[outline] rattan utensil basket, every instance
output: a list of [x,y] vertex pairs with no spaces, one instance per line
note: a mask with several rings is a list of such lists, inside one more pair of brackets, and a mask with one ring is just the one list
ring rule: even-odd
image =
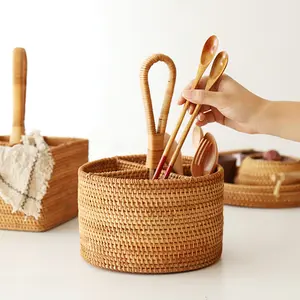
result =
[[149,174],[145,164],[147,155],[135,155],[106,158],[84,164],[79,170],[79,193],[78,197],[79,213],[79,226],[81,255],[86,261],[95,266],[116,271],[135,273],[169,273],[193,270],[209,266],[219,260],[222,252],[223,230],[223,170],[220,166],[214,174],[196,178],[186,174],[182,175],[172,174],[168,180],[160,179],[156,180],[148,179]]
[[[12,209],[11,205],[7,204],[0,198],[0,229],[26,231],[45,231],[55,227],[77,216],[78,212],[77,196],[78,192],[78,171],[79,167],[88,161],[88,153],[89,143],[87,139],[76,138],[50,137],[43,137],[45,141],[50,147],[50,151],[54,162],[54,166],[50,180],[48,183],[48,188],[46,193],[42,200],[42,207],[38,220],[31,216],[26,216],[21,212],[12,213]],[[14,85],[15,93],[14,112],[14,120],[13,125],[22,129],[16,135],[4,136],[0,136],[0,146],[13,146],[10,140],[12,137],[18,141],[20,140],[20,135],[25,133],[24,123],[25,111],[26,71],[23,64],[27,65],[27,60],[25,50],[17,48],[15,54],[17,61],[17,68],[19,64],[25,70],[24,75],[14,71]],[[17,133],[13,130],[13,134]]]

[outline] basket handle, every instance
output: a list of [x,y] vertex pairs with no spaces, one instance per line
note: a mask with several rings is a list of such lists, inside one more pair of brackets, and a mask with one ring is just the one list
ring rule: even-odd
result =
[[[168,116],[176,79],[176,68],[173,60],[169,57],[163,54],[154,54],[147,59],[144,63],[141,68],[140,77],[140,81],[142,93],[146,116],[148,135],[148,152],[146,165],[151,169],[155,169],[163,152],[164,146],[164,136],[167,124]],[[155,125],[154,116],[148,77],[150,68],[157,62],[162,62],[166,63],[169,69],[169,77],[167,87],[165,92],[163,104],[162,105],[159,119],[157,129]]]
[[274,190],[273,193],[276,198],[278,198],[280,195],[280,188],[283,182],[284,183],[285,182],[287,184],[295,184],[300,183],[300,171],[294,171],[292,172],[288,172],[284,173],[282,172],[275,174],[271,175],[271,179],[275,184]]
[[26,87],[27,81],[27,57],[26,52],[24,48],[15,48],[13,52],[13,120],[12,129],[10,137],[10,142],[9,140],[10,145],[16,144],[21,142],[21,136],[25,134],[25,128],[24,124],[25,116]]

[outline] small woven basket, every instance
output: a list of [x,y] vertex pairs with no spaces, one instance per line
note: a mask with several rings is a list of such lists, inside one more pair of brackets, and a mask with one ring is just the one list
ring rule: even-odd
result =
[[286,173],[291,172],[300,171],[300,160],[287,157],[285,156],[286,160],[280,161],[269,161],[261,159],[261,155],[257,154],[253,154],[255,155],[250,155],[244,159],[240,166],[235,179],[235,184],[251,185],[260,186],[273,185],[274,183],[271,176],[278,173]]
[[[256,154],[245,157],[242,161],[239,167],[236,168],[235,183],[224,182],[224,204],[228,205],[248,207],[259,208],[283,208],[300,207],[300,185],[299,160],[295,158],[287,158],[287,160],[281,161],[266,161],[255,159],[255,157],[260,157],[262,152],[257,152]],[[224,156],[229,155],[239,155],[243,152],[240,150],[235,151],[225,152],[219,153]]]
[[[21,212],[12,213],[12,209],[11,205],[7,204],[0,198],[0,229],[26,231],[45,231],[55,227],[74,218],[78,215],[78,206],[77,202],[78,188],[78,171],[79,167],[88,161],[88,140],[77,138],[49,137],[43,137],[45,141],[50,147],[50,151],[54,162],[54,166],[50,180],[48,183],[48,188],[46,193],[42,200],[42,207],[38,220],[31,216],[26,216]],[[27,59],[25,50],[17,47],[14,51],[14,115],[13,129],[10,136],[0,136],[0,146],[12,146],[19,143],[21,135],[25,134],[25,128],[24,124],[25,114],[25,95],[26,89]]]
[[188,175],[171,174],[168,180],[156,180],[148,179],[149,171],[143,163],[147,160],[145,155],[135,155],[107,158],[84,164],[79,170],[79,223],[81,254],[86,261],[95,266],[112,270],[135,273],[166,273],[179,272],[199,269],[210,265],[219,260],[222,252],[223,226],[223,170],[220,166],[214,174],[195,178]]

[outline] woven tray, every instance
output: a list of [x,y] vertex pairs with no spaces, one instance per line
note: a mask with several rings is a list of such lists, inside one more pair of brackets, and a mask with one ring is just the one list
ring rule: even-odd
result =
[[245,185],[264,186],[273,185],[274,183],[271,179],[271,175],[281,173],[285,173],[289,172],[300,171],[300,160],[298,159],[287,157],[283,157],[287,160],[281,161],[270,161],[259,159],[262,155],[254,154],[245,158],[239,168],[235,179],[235,183]]
[[[55,227],[77,216],[78,212],[77,196],[78,182],[78,171],[79,167],[88,161],[88,140],[85,139],[73,138],[44,137],[45,141],[49,145],[54,162],[54,167],[47,192],[42,201],[42,207],[40,216],[37,220],[30,216],[25,218],[24,214],[20,212],[12,213],[12,207],[5,203],[0,197],[0,229],[26,231],[45,231]],[[21,134],[25,134],[24,122],[25,116],[25,101],[26,81],[27,59],[26,54],[24,49],[16,48],[14,51],[14,75],[13,79],[14,95],[14,117],[12,134],[9,136],[0,136],[0,146],[10,146],[9,140],[12,136],[19,142]]]
[[215,174],[196,178],[191,177],[187,174],[181,175],[173,174],[166,180],[150,180],[148,170],[145,166],[146,155],[127,156],[107,158],[84,164],[79,170],[79,194],[78,198],[79,214],[80,247],[82,256],[86,261],[95,266],[111,270],[134,273],[167,273],[187,271],[206,267],[218,261],[222,252],[223,228],[223,170],[220,166]]
[[[276,192],[277,187],[276,183],[271,181],[270,175],[282,172],[287,172],[297,170],[299,167],[299,162],[295,157],[291,158],[295,161],[289,162],[261,161],[248,157],[243,160],[243,171],[241,176],[240,168],[241,164],[237,169],[236,174],[239,174],[239,179],[235,182],[243,181],[247,184],[233,183],[224,182],[224,204],[228,205],[248,207],[259,208],[283,208],[300,207],[300,183],[290,184],[285,184],[284,181]],[[241,149],[236,151],[224,152],[219,153],[222,155],[235,155],[241,153]]]

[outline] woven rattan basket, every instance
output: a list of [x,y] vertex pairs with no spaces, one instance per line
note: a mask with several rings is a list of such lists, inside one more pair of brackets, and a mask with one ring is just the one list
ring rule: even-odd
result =
[[[54,162],[54,167],[46,194],[42,200],[42,207],[40,217],[36,219],[30,216],[25,218],[24,214],[20,212],[12,213],[12,207],[0,198],[0,229],[27,231],[45,231],[57,226],[77,216],[78,212],[77,196],[78,192],[78,171],[79,167],[88,161],[88,140],[76,138],[48,137],[43,137],[49,146]],[[14,82],[14,93],[15,97],[14,108],[14,127],[11,136],[0,136],[0,146],[11,146],[11,139],[20,140],[20,135],[25,133],[24,125],[25,99],[24,82],[26,82],[26,71],[27,57],[24,49],[15,49],[14,54],[15,69],[23,68],[23,75],[15,71]]]
[[[163,179],[166,170],[165,165],[159,179],[152,179],[153,172],[157,167],[164,149],[164,143],[166,123],[176,77],[175,65],[170,58],[162,54],[158,54],[147,59],[141,70],[141,83],[148,127],[148,150],[147,155],[137,155],[105,158],[85,164],[79,169],[79,195],[78,199],[79,213],[80,246],[82,257],[92,265],[112,270],[134,273],[169,273],[193,270],[206,267],[218,261],[222,253],[223,231],[223,169],[219,166],[215,173],[197,178],[190,176],[190,167],[179,168],[179,172],[171,173],[169,179]],[[157,129],[155,125],[148,81],[148,73],[151,66],[158,61],[163,61],[169,68],[170,74]]]
[[219,167],[215,174],[195,178],[185,174],[183,175],[172,174],[168,180],[154,180],[148,179],[148,170],[143,163],[147,160],[145,155],[106,158],[83,165],[79,171],[79,223],[81,254],[86,261],[93,265],[112,270],[136,273],[164,273],[179,272],[198,269],[208,266],[219,260],[222,252],[223,226],[223,169]]
[[[275,161],[265,161],[253,159],[253,155],[250,155],[243,160],[236,170],[235,183],[224,182],[224,204],[228,205],[248,207],[259,208],[283,208],[300,207],[300,183],[299,164],[299,160],[293,157],[281,162]],[[238,155],[242,151],[233,151],[229,152],[224,152],[219,154],[226,155]],[[253,154],[256,156],[261,154]]]
[[251,185],[261,186],[268,185],[273,185],[274,183],[271,178],[271,175],[279,173],[284,173],[291,172],[300,171],[300,160],[288,157],[284,157],[285,160],[281,161],[269,161],[261,159],[261,155],[257,154],[253,154],[255,155],[250,155],[244,159],[236,175],[235,182],[236,184]]

